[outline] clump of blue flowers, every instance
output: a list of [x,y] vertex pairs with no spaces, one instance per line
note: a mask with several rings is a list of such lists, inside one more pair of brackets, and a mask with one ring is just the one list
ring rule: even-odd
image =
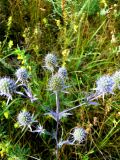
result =
[[[62,140],[63,133],[62,132],[62,137],[59,133],[59,131],[61,119],[65,118],[73,114],[69,111],[71,111],[83,105],[88,105],[88,103],[93,104],[92,101],[98,99],[96,98],[102,97],[104,102],[104,96],[110,94],[114,94],[114,90],[117,88],[120,89],[120,71],[116,71],[112,76],[108,75],[104,75],[99,78],[96,82],[96,88],[94,88],[95,92],[88,97],[87,98],[87,103],[86,101],[86,97],[84,98],[84,102],[76,106],[74,106],[70,108],[62,110],[61,107],[60,100],[60,96],[61,92],[65,93],[65,89],[67,88],[66,84],[68,76],[67,70],[65,67],[58,66],[57,57],[52,53],[48,53],[45,57],[45,66],[50,72],[51,70],[50,75],[51,73],[48,83],[48,90],[53,92],[56,100],[56,109],[54,110],[48,110],[50,111],[43,114],[45,115],[43,116],[48,115],[53,118],[56,122],[56,126],[55,130],[54,137],[56,141],[56,156],[57,160],[59,156],[58,157],[59,148],[60,148],[65,144],[72,145],[77,144],[75,143],[80,144],[84,141],[86,140],[87,134],[86,130],[82,127],[74,127],[66,140]],[[13,100],[12,99],[13,94],[19,94],[29,98],[33,103],[34,101],[38,99],[34,96],[33,96],[31,88],[29,86],[29,80],[28,82],[29,76],[28,71],[24,68],[19,68],[16,72],[15,74],[17,79],[16,81],[10,78],[5,77],[0,79],[0,96],[5,96],[8,98],[7,103],[8,105],[9,100]],[[39,135],[47,133],[43,127],[39,122],[35,120],[34,115],[29,112],[25,110],[24,110],[19,113],[17,117],[17,121],[20,127],[22,127],[22,132],[25,128],[26,129],[33,133],[38,133]],[[22,87],[22,89],[23,93],[17,91],[18,87]],[[38,123],[38,124],[34,126],[34,124]],[[53,134],[48,134],[52,135],[53,138]]]
[[[8,106],[9,101],[13,99],[12,98],[14,94],[18,94],[30,99],[31,101],[32,102],[38,99],[36,97],[32,95],[32,92],[30,87],[28,83],[28,81],[29,75],[26,69],[24,68],[19,68],[16,72],[15,74],[17,78],[17,80],[12,79],[8,77],[0,78],[0,96],[6,96],[7,98],[7,103],[6,103]],[[16,90],[20,87],[21,87],[25,90],[22,92],[20,92]],[[18,83],[19,81],[19,85]]]

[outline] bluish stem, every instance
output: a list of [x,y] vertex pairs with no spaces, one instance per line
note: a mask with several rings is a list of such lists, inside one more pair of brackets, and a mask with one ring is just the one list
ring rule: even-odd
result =
[[56,133],[56,159],[58,160],[59,159],[58,150],[58,131],[59,121],[59,117],[60,103],[59,98],[59,94],[56,90],[55,96],[56,94],[56,110],[57,120]]
[[77,106],[64,110],[63,113],[66,112],[73,110],[82,106],[86,104],[87,103],[82,103]]
[[[71,108],[64,110],[63,113],[73,110],[82,106],[86,104],[88,104],[85,102],[84,102],[80,104]],[[88,101],[88,103],[94,100],[98,97],[96,97],[92,98],[92,99]]]

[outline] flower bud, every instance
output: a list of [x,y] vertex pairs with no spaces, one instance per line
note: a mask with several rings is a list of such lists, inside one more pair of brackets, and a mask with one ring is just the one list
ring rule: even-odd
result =
[[51,53],[50,53],[46,55],[45,60],[45,67],[52,72],[54,71],[54,69],[57,65],[57,59],[55,55]]
[[16,72],[15,74],[18,79],[17,81],[19,81],[23,82],[27,81],[27,80],[29,76],[26,69],[24,68],[19,68]]
[[64,90],[65,86],[64,79],[58,74],[54,74],[56,75],[53,75],[49,81],[49,90],[54,91],[52,92],[60,91]]
[[15,81],[9,78],[4,77],[6,78],[1,78],[0,81],[0,94],[1,96],[5,96],[9,98],[10,97],[12,97],[12,94],[16,92],[16,86]]
[[67,71],[65,67],[60,67],[58,71],[58,73],[63,79],[67,78]]

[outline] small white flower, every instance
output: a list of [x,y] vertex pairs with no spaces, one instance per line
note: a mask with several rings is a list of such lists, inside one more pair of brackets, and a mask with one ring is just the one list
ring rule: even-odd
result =
[[105,16],[109,11],[108,9],[104,8],[100,10],[100,14],[101,16]]

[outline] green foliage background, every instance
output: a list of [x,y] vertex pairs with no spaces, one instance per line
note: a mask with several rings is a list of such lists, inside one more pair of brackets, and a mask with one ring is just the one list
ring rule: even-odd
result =
[[[120,54],[120,4],[119,0],[51,0],[1,0],[0,3],[0,77],[7,76],[14,77],[15,70],[22,66],[26,67],[29,71],[31,75],[30,84],[33,92],[38,98],[37,102],[32,103],[28,100],[16,96],[7,107],[5,97],[0,97],[0,159],[7,160],[18,160],[37,159],[48,160],[55,159],[54,151],[55,143],[53,139],[47,135],[40,136],[29,132],[21,132],[21,128],[18,128],[17,123],[17,114],[24,108],[35,114],[40,122],[47,130],[52,132],[55,128],[55,122],[49,117],[42,116],[48,108],[55,109],[55,97],[49,93],[46,89],[49,77],[49,73],[43,69],[44,63],[44,56],[49,52],[55,52],[59,60],[59,65],[65,65],[68,71],[70,90],[68,95],[61,95],[61,110],[79,104],[84,96],[90,92],[92,88],[95,88],[95,82],[101,75],[108,74],[112,74],[117,70],[119,70]],[[104,104],[100,98],[99,101],[100,106],[84,106],[74,111],[72,116],[62,121],[62,124],[64,133],[63,138],[66,138],[70,130],[76,126],[81,126],[85,128],[88,134],[85,144],[70,146],[66,145],[61,148],[60,153],[60,160],[72,160],[76,159],[85,160],[120,160],[120,154],[120,94],[117,90],[114,95],[106,97]],[[94,122],[96,118],[98,122]]]

